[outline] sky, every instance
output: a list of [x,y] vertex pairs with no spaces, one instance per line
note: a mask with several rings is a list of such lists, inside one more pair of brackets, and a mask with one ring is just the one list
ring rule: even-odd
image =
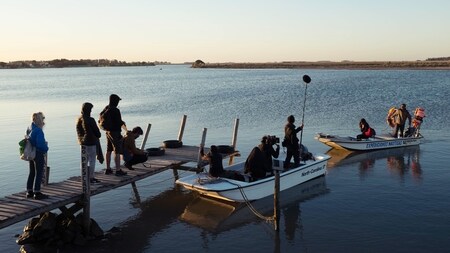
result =
[[227,62],[332,61],[411,61],[450,56],[450,1],[446,0],[257,0],[64,0],[0,0],[0,61],[71,59],[115,59],[123,61],[165,61],[173,63],[193,62],[198,59],[209,63]]

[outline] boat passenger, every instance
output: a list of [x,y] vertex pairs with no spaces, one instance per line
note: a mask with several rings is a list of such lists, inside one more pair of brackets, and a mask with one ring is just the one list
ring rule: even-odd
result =
[[283,146],[286,147],[287,151],[286,158],[284,162],[284,168],[289,168],[291,158],[293,157],[294,159],[294,167],[298,167],[300,163],[299,144],[299,140],[297,136],[298,132],[302,131],[302,130],[304,126],[303,124],[300,126],[296,128],[294,124],[295,120],[295,116],[291,115],[287,117],[287,122],[284,129],[285,135],[283,143]]
[[210,151],[206,153],[205,155],[203,146],[200,147],[200,154],[202,158],[202,160],[208,161],[209,165],[209,175],[212,177],[223,177],[237,180],[241,180],[244,181],[244,180],[243,176],[238,173],[238,172],[230,170],[224,170],[222,162],[223,161],[223,157],[216,145],[211,145],[210,147]]
[[372,128],[370,126],[365,119],[366,118],[362,118],[359,123],[359,127],[361,131],[361,134],[357,135],[357,140],[367,139],[371,137],[375,136],[375,130]]
[[[278,158],[279,154],[280,148],[279,144],[277,142],[277,138],[274,136],[267,135],[269,136],[263,136],[261,140],[261,144],[257,147],[261,150],[264,156],[263,168],[265,172],[267,172],[273,174],[273,166],[272,157],[274,158]],[[276,149],[273,148],[274,145],[276,145]]]
[[404,135],[405,125],[407,118],[409,123],[409,127],[411,127],[411,116],[409,112],[406,108],[406,104],[401,104],[400,108],[396,110],[392,116],[394,118],[395,128],[393,133],[393,137],[397,138],[398,137],[403,137]]

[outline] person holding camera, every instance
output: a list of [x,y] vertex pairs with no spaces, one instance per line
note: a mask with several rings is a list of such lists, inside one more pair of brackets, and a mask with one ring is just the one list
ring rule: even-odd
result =
[[[272,157],[277,158],[278,158],[280,149],[279,143],[279,139],[275,136],[269,136],[271,135],[267,136],[263,136],[261,140],[261,144],[258,146],[264,156],[264,163],[263,165],[264,171],[273,174],[273,166]],[[276,149],[274,149],[273,145],[276,145]]]
[[287,117],[287,122],[284,129],[285,133],[284,141],[283,142],[283,146],[286,147],[287,151],[286,158],[284,162],[284,169],[289,168],[292,157],[294,158],[294,167],[298,167],[300,163],[299,142],[297,135],[298,132],[302,131],[304,125],[303,124],[300,126],[296,128],[294,124],[295,120],[295,116],[291,115]]

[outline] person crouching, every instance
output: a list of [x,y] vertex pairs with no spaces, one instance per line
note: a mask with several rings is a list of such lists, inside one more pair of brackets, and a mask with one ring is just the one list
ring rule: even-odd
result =
[[134,170],[133,165],[147,161],[148,156],[147,155],[143,150],[137,148],[135,143],[135,139],[136,139],[143,134],[143,131],[139,126],[134,128],[133,127],[132,131],[127,131],[123,141],[123,160],[125,161],[124,165],[127,169],[132,170]]

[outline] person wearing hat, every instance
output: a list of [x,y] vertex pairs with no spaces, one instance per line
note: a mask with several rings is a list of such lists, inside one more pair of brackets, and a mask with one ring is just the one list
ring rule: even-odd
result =
[[91,113],[93,106],[91,103],[87,102],[82,104],[81,114],[78,118],[76,126],[77,135],[80,146],[86,146],[87,156],[88,171],[90,176],[91,183],[96,183],[101,182],[94,177],[95,167],[96,163],[97,149],[97,143],[101,135],[100,131],[96,123],[95,118],[91,117]]
[[406,120],[408,119],[409,123],[409,127],[411,127],[411,116],[409,112],[406,108],[406,104],[401,104],[400,108],[396,110],[394,114],[392,116],[394,119],[395,126],[393,134],[393,137],[397,138],[398,137],[403,137]]
[[287,117],[287,122],[284,128],[285,135],[283,143],[287,150],[285,162],[284,160],[284,168],[289,168],[292,157],[294,158],[294,167],[298,167],[300,163],[299,144],[299,140],[297,136],[298,132],[302,131],[303,127],[303,124],[300,126],[296,128],[294,124],[295,120],[295,116],[291,115]]
[[125,167],[130,170],[134,170],[133,165],[147,161],[148,157],[146,153],[142,150],[137,148],[135,142],[135,141],[139,136],[143,135],[143,131],[141,127],[137,126],[132,129],[132,131],[127,131],[127,132],[123,140],[123,159],[125,163],[124,164]]
[[114,151],[115,175],[118,176],[122,176],[128,174],[121,169],[120,164],[120,159],[122,151],[122,137],[121,132],[122,126],[126,131],[126,124],[122,119],[120,110],[117,107],[121,98],[115,94],[111,94],[109,98],[109,103],[103,110],[100,114],[107,114],[108,122],[108,129],[106,129],[107,149],[105,155],[106,167],[105,174],[112,174],[111,163],[111,155]]

